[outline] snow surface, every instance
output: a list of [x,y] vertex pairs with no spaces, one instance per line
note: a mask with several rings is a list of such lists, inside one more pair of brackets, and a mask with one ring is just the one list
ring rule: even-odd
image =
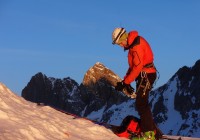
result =
[[107,113],[112,112],[112,116],[111,114],[109,121],[107,123],[114,125],[118,125],[117,126],[121,125],[122,120],[127,116],[129,115],[134,116],[139,118],[138,114],[137,113],[133,108],[134,107],[130,107],[133,105],[133,101],[128,101],[130,102],[124,102],[121,104],[117,105],[115,104],[111,106],[108,110],[106,110],[106,106],[104,106],[100,109],[98,111],[94,111],[90,113],[87,117],[88,118],[92,120],[95,120],[99,122],[102,122],[103,117],[103,113]]
[[126,139],[118,137],[109,130],[104,127],[82,118],[74,118],[73,116],[67,115],[56,110],[48,106],[38,106],[37,104],[29,102],[20,97],[16,95],[11,91],[4,85],[0,82],[0,140],[119,140]]
[[[167,131],[165,132],[166,125],[167,123],[168,128],[173,128],[173,133],[177,134],[179,130],[180,126],[183,122],[181,122],[182,119],[180,113],[178,111],[174,110],[174,100],[175,94],[177,91],[177,85],[176,87],[178,78],[179,77],[175,77],[173,81],[171,81],[170,85],[166,91],[165,94],[166,94],[164,99],[164,103],[167,108],[170,108],[170,110],[168,110],[168,118],[165,122],[164,124],[160,124],[159,127],[164,133],[168,133],[167,132]],[[168,131],[170,131],[169,129]],[[178,120],[180,121],[177,121]]]
[[[164,137],[167,137],[170,140],[171,139],[171,140],[200,140],[200,138],[192,138],[192,137],[170,136],[170,135],[164,135]],[[163,139],[163,140],[167,140],[167,139]],[[162,140],[162,139],[161,139]]]

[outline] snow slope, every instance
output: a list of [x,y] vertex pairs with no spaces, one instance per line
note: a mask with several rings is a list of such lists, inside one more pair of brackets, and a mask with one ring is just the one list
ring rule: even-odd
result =
[[118,137],[109,130],[99,125],[93,123],[87,120],[79,118],[78,119],[55,110],[53,108],[46,106],[37,106],[37,104],[29,102],[18,96],[8,89],[4,84],[0,83],[0,140],[25,140],[23,139],[30,140],[63,140],[67,139],[72,140],[120,140],[125,139]]
[[[177,135],[187,136],[194,137],[200,137],[200,119],[199,121],[200,115],[200,109],[193,109],[192,106],[198,105],[199,99],[193,96],[187,96],[188,100],[194,100],[194,104],[188,104],[187,100],[183,101],[183,97],[185,98],[185,94],[191,94],[192,90],[188,90],[191,91],[190,93],[185,90],[184,88],[180,88],[181,86],[180,82],[185,83],[179,79],[177,75],[174,75],[164,86],[154,91],[154,95],[150,96],[150,100],[152,101],[153,106],[153,110],[156,110],[156,115],[154,118],[161,121],[158,124],[159,128],[161,129],[164,134]],[[185,108],[184,109],[184,113],[187,115],[181,115],[184,114],[180,112],[180,110],[181,109],[177,110],[177,106],[180,108]],[[178,101],[174,99],[179,97],[180,102],[176,102]],[[159,108],[157,107],[161,106],[159,111],[154,108]],[[181,100],[182,101],[184,105],[180,105]],[[183,96],[177,97],[177,95],[179,95],[182,94]],[[187,108],[184,106],[187,105]],[[160,103],[158,104],[155,103]]]

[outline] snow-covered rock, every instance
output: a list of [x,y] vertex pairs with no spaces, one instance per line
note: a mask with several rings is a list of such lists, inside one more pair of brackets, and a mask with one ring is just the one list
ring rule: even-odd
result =
[[185,66],[179,69],[171,79],[165,84],[152,92],[150,98],[151,96],[151,101],[154,118],[163,132],[166,134],[179,135],[187,136],[200,137],[200,60],[198,60],[193,67],[187,67]]

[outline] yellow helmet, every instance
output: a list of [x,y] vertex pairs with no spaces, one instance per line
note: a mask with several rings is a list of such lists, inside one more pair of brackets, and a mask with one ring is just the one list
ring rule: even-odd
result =
[[112,34],[112,42],[113,40],[112,44],[115,44],[119,41],[120,37],[127,31],[123,28],[119,27],[120,28],[115,28],[115,29]]

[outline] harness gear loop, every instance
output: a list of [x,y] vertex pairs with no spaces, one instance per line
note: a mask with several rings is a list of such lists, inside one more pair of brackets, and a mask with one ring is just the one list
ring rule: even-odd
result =
[[146,78],[147,76],[146,72],[142,71],[141,74],[141,78]]
[[141,81],[140,82],[137,90],[136,93],[141,89],[139,88],[143,88],[143,95],[141,96],[145,96],[147,89],[150,89],[151,87],[151,85],[148,79],[147,74],[145,71],[143,71],[140,73],[141,79]]

